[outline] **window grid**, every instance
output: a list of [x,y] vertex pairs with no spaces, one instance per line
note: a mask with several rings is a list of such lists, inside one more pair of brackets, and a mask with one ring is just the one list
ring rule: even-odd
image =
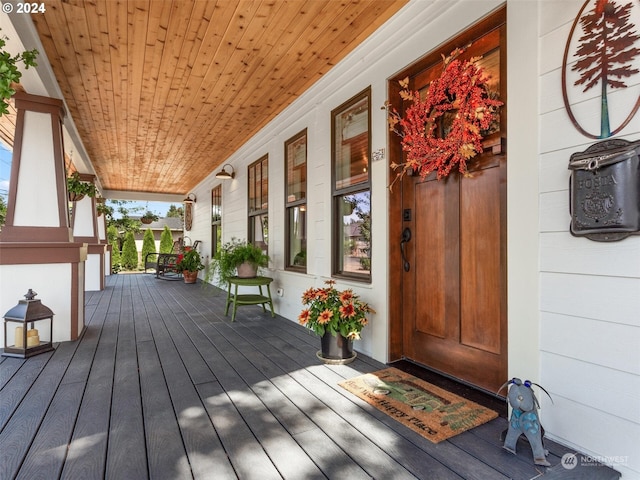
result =
[[285,142],[285,183],[286,187],[285,204],[286,215],[285,220],[285,263],[285,269],[306,272],[307,246],[307,206],[306,197],[307,183],[306,179],[307,173],[307,130],[305,129]]
[[349,278],[353,280],[367,282],[371,282],[371,179],[370,174],[371,142],[370,107],[371,89],[369,87],[332,111],[332,215],[333,219],[332,276]]

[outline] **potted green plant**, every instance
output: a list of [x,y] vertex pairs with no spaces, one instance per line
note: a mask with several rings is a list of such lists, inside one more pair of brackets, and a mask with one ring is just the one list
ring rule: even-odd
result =
[[142,216],[140,219],[143,224],[149,224],[159,219],[159,216],[149,210],[147,210]]
[[335,289],[335,280],[327,280],[325,288],[310,288],[302,294],[302,303],[305,307],[298,317],[299,323],[313,331],[321,337],[321,351],[317,353],[319,358],[330,363],[335,362],[346,363],[353,360],[355,356],[352,347],[353,340],[360,339],[360,334],[362,330],[368,323],[367,315],[375,312],[367,303],[362,301],[350,288],[342,291]]
[[91,182],[87,182],[80,179],[80,175],[77,171],[67,177],[67,188],[69,199],[69,201],[79,201],[86,196],[95,197],[97,193],[97,187]]
[[204,265],[201,260],[201,258],[197,250],[191,249],[182,254],[178,255],[176,265],[177,271],[182,271],[185,283],[195,283],[197,279],[198,271],[204,269]]
[[228,279],[233,276],[237,276],[245,278],[251,278],[257,276],[258,269],[266,267],[269,261],[269,256],[259,247],[244,240],[240,240],[234,237],[231,241],[225,243],[212,259],[210,263],[210,270],[207,276],[210,277],[217,276],[219,286],[226,286]]

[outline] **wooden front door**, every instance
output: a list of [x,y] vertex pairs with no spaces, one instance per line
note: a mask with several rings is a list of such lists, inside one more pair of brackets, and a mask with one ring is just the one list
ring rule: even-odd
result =
[[[392,320],[392,355],[400,342],[400,356],[493,392],[505,381],[507,373],[506,258],[506,153],[504,148],[506,108],[502,107],[499,125],[486,137],[485,152],[468,163],[472,178],[464,178],[456,172],[438,181],[433,174],[423,180],[418,176],[405,176],[395,196],[397,202],[392,230],[401,246],[397,254],[400,259],[391,262],[400,283],[400,319]],[[506,89],[504,78],[500,82],[500,71],[504,72],[504,24],[495,25],[495,20],[488,32],[476,27],[472,45],[461,59],[483,55],[484,66],[493,76],[492,86],[504,101]],[[442,71],[442,62],[438,61],[409,75],[412,89],[419,90],[428,87],[428,82]],[[437,57],[470,40],[464,39],[447,50],[437,51]]]

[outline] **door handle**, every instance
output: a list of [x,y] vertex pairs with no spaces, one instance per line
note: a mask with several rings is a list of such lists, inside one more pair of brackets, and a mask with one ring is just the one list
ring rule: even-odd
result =
[[405,244],[411,240],[411,231],[409,227],[405,227],[404,231],[403,229],[400,245],[404,271],[409,273],[410,268],[410,264],[406,257],[405,252]]

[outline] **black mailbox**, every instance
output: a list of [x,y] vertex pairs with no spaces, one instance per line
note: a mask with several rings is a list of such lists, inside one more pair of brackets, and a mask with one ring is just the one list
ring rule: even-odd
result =
[[621,139],[609,139],[593,145],[583,152],[571,154],[569,165],[571,172],[570,185],[571,233],[575,236],[583,236],[596,241],[618,241],[640,230],[640,141],[632,142]]

